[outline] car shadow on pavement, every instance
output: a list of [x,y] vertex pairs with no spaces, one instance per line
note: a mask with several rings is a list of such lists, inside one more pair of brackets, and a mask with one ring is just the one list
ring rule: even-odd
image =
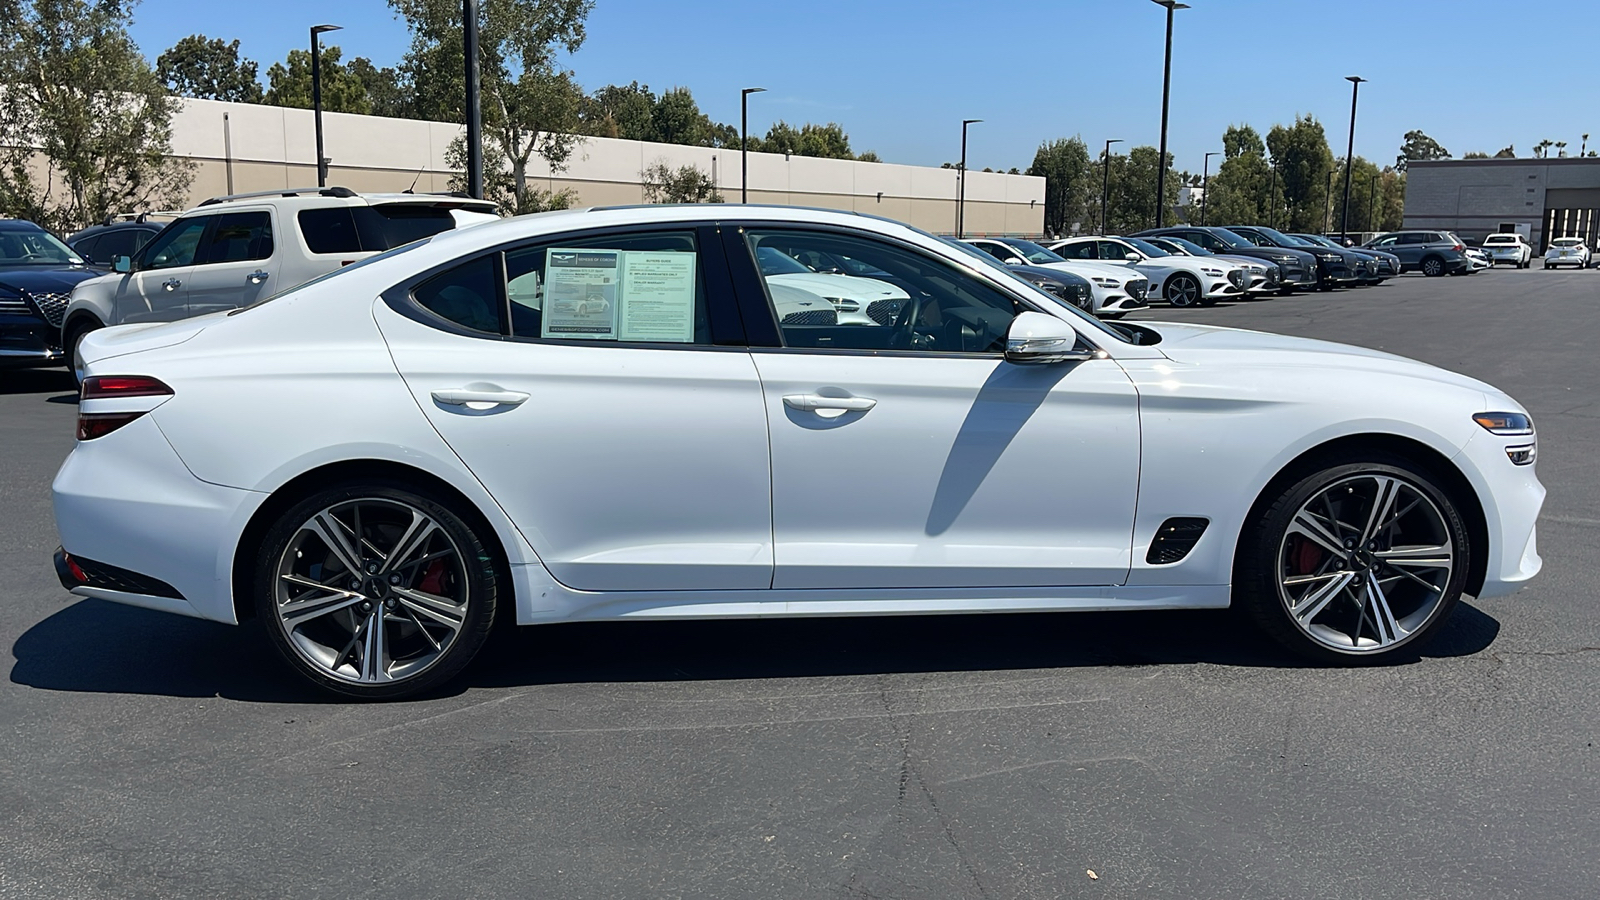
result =
[[[71,373],[63,370],[43,369],[24,369],[0,373],[0,395],[40,394],[47,393],[59,394],[64,392],[70,394],[73,401],[76,401],[77,389]],[[51,401],[58,402],[57,398],[51,397]]]
[[[1316,666],[1278,649],[1238,614],[1229,610],[1205,610],[646,622],[571,623],[499,630],[470,669],[433,696],[449,695],[471,689],[566,683],[744,679],[1121,666],[1208,664],[1258,668],[1303,668]],[[339,702],[298,681],[269,648],[254,623],[234,627],[95,600],[82,600],[30,628],[14,644],[11,682],[52,691],[212,697],[263,703]],[[1499,633],[1500,622],[1464,601],[1438,636],[1422,650],[1393,664],[1406,665],[1421,659],[1471,656],[1487,648]]]

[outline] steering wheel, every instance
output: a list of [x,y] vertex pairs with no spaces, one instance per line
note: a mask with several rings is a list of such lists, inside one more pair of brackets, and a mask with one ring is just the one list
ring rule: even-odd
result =
[[923,294],[919,292],[908,292],[908,299],[901,307],[893,323],[895,331],[889,342],[889,349],[914,349],[916,340],[915,325],[919,319],[923,304]]

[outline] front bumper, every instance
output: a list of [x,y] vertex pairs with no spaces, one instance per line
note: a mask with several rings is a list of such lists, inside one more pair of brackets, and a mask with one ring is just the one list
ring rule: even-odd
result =
[[43,320],[31,315],[19,314],[0,314],[0,368],[23,368],[62,365],[64,358],[60,345],[60,331]]
[[[1530,443],[1527,436],[1501,437],[1484,432],[1473,436],[1466,444],[1456,461],[1476,492],[1482,504],[1488,537],[1484,582],[1476,597],[1487,598],[1512,594],[1541,571],[1542,561],[1537,549],[1536,522],[1547,492],[1537,477],[1535,464],[1515,466],[1507,459],[1506,446]],[[1490,408],[1502,408],[1493,396],[1486,399]]]

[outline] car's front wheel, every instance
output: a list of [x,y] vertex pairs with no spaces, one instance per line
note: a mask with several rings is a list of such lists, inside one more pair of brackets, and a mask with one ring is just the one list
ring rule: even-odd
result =
[[1179,273],[1168,280],[1164,290],[1165,297],[1172,306],[1182,308],[1197,306],[1203,298],[1199,282],[1191,276]]
[[323,489],[286,510],[268,530],[258,557],[254,585],[256,610],[272,644],[298,674],[325,690],[360,699],[394,699],[434,688],[458,673],[481,648],[493,624],[500,581],[485,536],[445,499],[397,482],[370,482]]
[[1459,598],[1468,574],[1471,548],[1463,518],[1431,472],[1399,458],[1373,456],[1370,461],[1327,465],[1298,479],[1261,512],[1242,537],[1235,569],[1235,597],[1280,644],[1302,655],[1333,662],[1382,661],[1421,642],[1444,621]]

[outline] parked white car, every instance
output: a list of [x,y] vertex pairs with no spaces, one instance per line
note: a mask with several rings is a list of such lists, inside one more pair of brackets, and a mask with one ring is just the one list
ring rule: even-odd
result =
[[1494,233],[1487,237],[1482,248],[1488,255],[1492,264],[1510,263],[1519,268],[1528,268],[1534,253],[1533,249],[1519,233]]
[[273,191],[214,198],[178,216],[130,257],[113,259],[115,273],[82,282],[72,292],[62,322],[63,354],[71,361],[78,342],[89,332],[109,325],[170,321],[243,307],[374,254],[449,229],[498,219],[493,202],[446,195],[414,194],[359,194],[341,187]]
[[1211,305],[1222,299],[1243,295],[1250,283],[1249,274],[1241,266],[1218,259],[1204,260],[1192,257],[1175,255],[1142,239],[1095,236],[1079,236],[1058,241],[1050,245],[1050,249],[1068,259],[1096,260],[1128,265],[1150,278],[1150,294],[1161,297],[1176,307]]
[[834,272],[816,272],[778,248],[761,247],[757,257],[758,268],[769,284],[781,284],[825,299],[834,306],[840,323],[868,325],[892,325],[909,297],[905,291],[886,281]]
[[1174,256],[1187,256],[1202,259],[1215,258],[1241,267],[1249,276],[1249,283],[1246,289],[1247,295],[1262,296],[1279,292],[1283,285],[1282,269],[1278,264],[1264,259],[1215,253],[1176,235],[1140,238]]
[[1105,319],[1120,319],[1131,311],[1146,308],[1150,289],[1148,278],[1142,273],[1132,271],[1126,266],[1081,260],[1069,260],[1035,242],[1012,238],[992,239],[965,239],[968,244],[984,251],[1003,263],[1011,265],[1030,265],[1070,272],[1090,281],[1094,294],[1093,313]]
[[[549,213],[444,233],[373,258],[239,312],[103,329],[86,336],[77,442],[53,482],[58,577],[73,593],[232,624],[251,617],[287,665],[310,682],[352,698],[395,698],[438,686],[468,664],[499,618],[525,625],[576,620],[1242,607],[1287,647],[1322,661],[1380,661],[1404,654],[1442,626],[1463,592],[1483,599],[1512,593],[1540,570],[1534,527],[1545,493],[1535,474],[1536,433],[1524,408],[1488,384],[1393,355],[1318,341],[1194,325],[1101,323],[917,229],[872,217],[795,207],[657,206]],[[802,233],[909,285],[910,306],[892,327],[780,322],[754,259],[763,246]],[[558,274],[566,284],[614,276],[617,329],[548,338],[539,311],[510,307],[505,283],[546,266],[555,248],[600,250],[610,271]]]
[[1579,268],[1587,267],[1591,260],[1591,252],[1580,237],[1560,237],[1552,240],[1543,260],[1543,267],[1548,268],[1569,265]]
[[1462,252],[1467,256],[1471,263],[1471,272],[1475,272],[1490,268],[1494,265],[1493,261],[1486,251],[1477,248],[1467,247]]

